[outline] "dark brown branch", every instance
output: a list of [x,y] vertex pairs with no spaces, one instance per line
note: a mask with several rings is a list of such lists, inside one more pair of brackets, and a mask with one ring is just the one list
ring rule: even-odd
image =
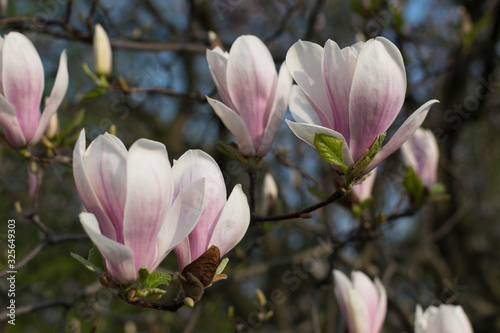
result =
[[260,216],[254,213],[252,217],[252,222],[254,223],[268,221],[277,221],[289,219],[299,218],[306,214],[310,213],[329,204],[339,200],[344,197],[349,193],[344,187],[341,187],[327,198],[324,200],[312,206],[308,207],[296,212],[280,215],[264,216]]

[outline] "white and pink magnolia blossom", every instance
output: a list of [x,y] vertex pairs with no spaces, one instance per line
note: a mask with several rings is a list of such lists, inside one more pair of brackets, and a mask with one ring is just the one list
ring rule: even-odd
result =
[[211,73],[223,103],[207,97],[209,102],[228,130],[232,132],[236,139],[240,150],[243,155],[264,157],[270,150],[280,123],[287,108],[289,92],[292,85],[292,80],[284,63],[280,68],[279,75],[277,75],[273,59],[265,44],[257,36],[245,35],[236,39],[231,48],[229,53],[222,51],[218,46],[213,50],[207,50],[207,59]]
[[124,284],[136,281],[138,277],[138,270],[145,265],[150,272],[154,271],[169,252],[193,230],[202,212],[204,200],[205,181],[202,177],[179,191],[174,192],[176,172],[171,167],[165,147],[162,143],[140,138],[127,150],[123,143],[116,137],[107,133],[98,137],[85,149],[85,133],[83,129],[73,152],[73,172],[78,191],[87,212],[81,213],[80,218],[83,227],[103,256],[106,269],[116,282]]
[[402,156],[406,165],[411,166],[422,181],[423,185],[428,189],[430,189],[435,185],[437,177],[437,170],[439,158],[439,151],[436,139],[432,131],[419,128],[401,147]]
[[236,185],[228,199],[227,198],[225,182],[220,168],[210,155],[200,150],[189,150],[174,162],[173,171],[176,182],[175,187],[175,194],[184,190],[200,179],[205,179],[205,200],[202,214],[197,225],[189,235],[174,248],[180,271],[186,266],[197,259],[213,245],[218,247],[222,256],[231,250],[234,246],[238,244],[245,234],[248,228],[250,220],[250,211],[246,196],[243,192],[240,184]]
[[372,192],[375,180],[377,170],[376,168],[371,171],[371,175],[370,175],[360,184],[353,186],[351,190],[351,193],[355,194],[360,203],[368,199],[372,196]]
[[373,283],[364,273],[357,271],[352,271],[352,281],[348,279],[346,275],[338,270],[333,270],[334,280],[334,292],[339,303],[342,314],[347,323],[349,333],[376,333],[380,332],[386,315],[387,303],[387,298],[385,288],[377,277]]
[[[286,120],[295,135],[314,147],[314,138],[316,133],[322,133],[343,140],[342,153],[343,162],[350,168],[372,147],[378,135],[385,133],[400,111],[405,98],[407,84],[404,63],[400,52],[395,45],[385,38],[378,37],[340,49],[335,41],[328,40],[323,48],[319,45],[310,42],[300,41],[294,44],[287,53],[286,60],[287,67],[298,85],[293,87],[289,99],[290,110],[296,123]],[[403,144],[423,122],[431,106],[437,100],[430,100],[413,113],[401,126],[391,139],[379,151],[362,174],[367,174]],[[336,170],[343,172],[339,166],[333,166]]]
[[61,103],[67,91],[68,83],[67,57],[65,50],[61,54],[57,75],[50,96],[49,101],[46,105],[44,111],[40,115],[40,104],[44,88],[44,69],[39,55],[31,41],[21,33],[11,32],[4,37],[0,37],[0,124],[3,128],[5,136],[10,145],[17,148],[34,145],[40,140],[46,129],[51,118]]
[[441,304],[439,307],[432,306],[428,307],[423,313],[421,306],[417,304],[415,318],[415,333],[473,333],[473,328],[468,318],[463,309],[460,305]]

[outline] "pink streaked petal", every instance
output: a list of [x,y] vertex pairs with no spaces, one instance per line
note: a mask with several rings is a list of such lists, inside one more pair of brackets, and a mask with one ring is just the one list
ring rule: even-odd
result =
[[404,101],[406,90],[406,77],[403,59],[397,47],[388,40],[382,37],[377,37],[366,42],[360,52],[358,57],[353,79],[349,104],[349,118],[351,137],[349,146],[353,155],[355,162],[364,154],[365,150],[370,148],[379,134],[385,133],[398,114]]
[[23,133],[18,121],[14,108],[6,98],[2,95],[0,95],[0,124],[4,131],[7,140],[12,147],[19,148],[25,146],[27,142],[26,141]]
[[3,95],[3,91],[2,76],[2,54],[1,54],[3,50],[4,41],[5,41],[3,37],[1,35],[0,37],[0,95]]
[[324,78],[324,74],[323,61],[324,51],[322,47],[314,43],[299,40],[288,51],[286,57],[286,63],[291,75],[297,83],[312,106],[315,110],[322,122],[322,125],[334,129],[334,124],[333,116],[327,93]]
[[372,332],[377,333],[381,331],[386,316],[387,308],[387,296],[385,288],[382,283],[378,278],[374,278],[374,283],[377,290],[378,296],[378,301],[377,310],[374,323]]
[[314,147],[314,138],[316,133],[326,134],[333,137],[343,140],[342,155],[343,153],[343,161],[350,169],[354,164],[353,160],[345,139],[341,134],[335,131],[328,128],[316,125],[310,124],[302,124],[293,122],[286,120],[287,123],[294,134],[300,139],[304,141],[313,147]]
[[348,306],[349,302],[349,290],[352,290],[352,284],[351,282],[344,273],[338,270],[334,269],[333,271],[334,281],[334,292],[340,307],[343,316],[346,321],[349,328],[350,332],[353,332],[354,326],[354,320],[353,315],[350,311]]
[[159,265],[164,258],[169,254],[171,250],[187,237],[195,227],[200,217],[204,207],[205,179],[199,179],[191,184],[180,193],[176,197],[170,208],[156,239],[157,241],[157,257],[153,266],[155,268]]
[[213,79],[216,85],[218,93],[225,104],[234,110],[234,106],[231,100],[229,93],[227,82],[227,71],[228,53],[222,51],[218,46],[213,50],[207,50],[206,55],[209,68]]
[[379,301],[378,293],[373,282],[363,273],[359,271],[352,271],[352,279],[353,287],[357,294],[361,296],[369,318],[369,327],[373,327],[375,322],[376,315]]
[[54,85],[50,94],[49,101],[44,110],[41,116],[39,124],[37,129],[33,137],[28,144],[33,145],[38,142],[45,131],[53,114],[57,111],[57,109],[63,100],[67,90],[68,86],[69,79],[68,75],[67,62],[66,49],[61,53],[59,66]]
[[294,120],[298,123],[304,123],[317,125],[322,127],[322,122],[300,88],[296,85],[293,85],[290,93],[289,102],[290,111]]
[[334,130],[343,134],[348,143],[350,139],[349,116],[349,99],[352,81],[352,75],[349,69],[349,67],[338,45],[334,41],[328,40],[325,46],[323,63],[325,74],[325,80],[327,95],[332,108],[333,116]]
[[131,248],[134,253],[134,261],[137,269],[144,265],[151,269],[157,255],[156,239],[164,221],[172,201],[174,186],[174,182],[170,164],[165,146],[161,143],[145,139],[139,139],[130,147],[126,167],[126,200],[123,225],[124,244]]
[[360,294],[353,289],[348,289],[347,294],[348,292],[348,311],[352,318],[353,322],[353,326],[350,330],[350,333],[372,333],[371,328],[370,321],[371,319],[363,299],[363,295]]
[[361,49],[365,43],[363,42],[359,42],[355,44],[354,45],[343,48],[341,51],[348,66],[351,76],[355,74],[354,73],[357,61],[358,56]]
[[367,174],[381,163],[385,159],[401,146],[421,125],[423,122],[432,105],[439,102],[436,100],[430,100],[424,104],[411,115],[401,126],[396,132],[393,136],[379,151],[376,155],[373,160],[368,166],[362,173],[363,176]]
[[216,100],[207,97],[207,100],[226,127],[235,137],[239,148],[242,153],[247,156],[254,156],[256,152],[253,142],[245,123],[241,117],[234,111],[222,103]]
[[[116,241],[123,243],[123,225],[127,188],[127,151],[124,145],[119,139],[112,135],[106,133],[97,137],[89,146],[84,155],[84,166],[88,179],[101,206],[113,225],[116,233]],[[103,234],[111,239],[113,235],[109,235],[103,229]],[[94,213],[89,207],[86,207],[89,212]]]
[[38,127],[40,115],[40,103],[44,87],[44,72],[42,63],[38,53],[30,40],[22,34],[17,32],[11,32],[5,38],[2,54],[2,83],[5,97],[12,105],[15,111],[21,128],[27,141],[30,142],[34,135]]
[[254,36],[242,36],[237,38],[230,49],[227,67],[227,83],[230,96],[234,106],[234,111],[236,111],[244,121],[254,142],[260,141],[262,137],[269,118],[270,109],[272,105],[276,87],[277,77],[274,61],[269,51],[266,46],[261,40]]
[[185,266],[186,266],[192,262],[191,258],[190,247],[189,237],[185,237],[180,243],[175,246],[174,250],[178,264],[179,272],[182,272]]
[[224,179],[221,171],[218,165],[212,157],[206,153],[200,150],[189,150],[180,157],[178,161],[175,161],[172,169],[175,182],[175,194],[179,193],[194,182],[205,177],[205,198],[203,212],[195,228],[189,235],[189,242],[191,245],[191,257],[194,261],[208,249],[208,244],[221,213],[226,203],[226,189]]
[[431,189],[436,182],[437,170],[439,158],[439,151],[436,139],[432,132],[432,131],[419,128],[415,132],[401,147],[401,152],[406,164],[412,166],[421,179],[425,187]]
[[250,211],[246,195],[244,193],[240,184],[237,184],[234,188],[220,216],[207,248],[215,244],[219,249],[222,256],[228,252],[238,244],[244,236],[249,226],[250,220]]
[[99,250],[105,260],[106,268],[107,272],[112,276],[115,281],[121,284],[125,284],[133,282],[137,280],[137,271],[135,268],[133,254],[131,249],[121,244],[102,235],[99,226],[98,222],[93,214],[82,212],[79,216],[82,225],[85,231]]
[[278,81],[274,98],[274,103],[271,109],[268,121],[259,147],[258,147],[256,155],[263,158],[270,150],[274,141],[275,136],[287,107],[288,103],[290,90],[292,86],[293,80],[289,73],[285,63],[283,63],[279,72]]
[[86,144],[85,133],[85,129],[83,129],[80,134],[73,151],[73,172],[76,185],[78,192],[86,210],[94,214],[99,222],[101,232],[105,236],[113,240],[117,240],[116,230],[112,222],[106,213],[99,200],[93,188],[93,186],[88,176],[84,161],[85,157]]

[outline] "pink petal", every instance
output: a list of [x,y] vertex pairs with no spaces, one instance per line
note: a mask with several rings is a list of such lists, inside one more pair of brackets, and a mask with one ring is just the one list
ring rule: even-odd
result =
[[3,92],[5,97],[13,106],[26,141],[31,141],[38,127],[40,114],[39,108],[44,86],[44,72],[42,63],[37,51],[29,39],[20,33],[16,32],[11,32],[5,38],[2,54],[2,78]]
[[127,176],[126,183],[126,202],[124,212],[123,229],[124,243],[134,251],[134,260],[137,270],[145,264],[151,271],[157,255],[156,239],[164,221],[172,201],[174,185],[170,164],[165,146],[161,143],[145,139],[139,139],[130,147],[126,167]]
[[406,77],[403,59],[397,47],[388,40],[382,37],[377,37],[366,42],[360,52],[357,61],[352,84],[349,106],[350,112],[349,120],[350,124],[351,138],[349,146],[353,155],[355,162],[364,154],[365,150],[370,148],[378,135],[385,133],[396,117],[402,106],[406,91]]
[[387,296],[385,288],[379,279],[375,277],[374,282],[377,290],[378,296],[378,302],[376,314],[372,332],[377,333],[381,331],[386,316],[387,308]]
[[4,131],[6,138],[10,145],[16,148],[22,147],[26,145],[26,141],[15,112],[14,108],[6,98],[2,95],[0,95],[0,124]]
[[437,100],[430,100],[424,104],[411,115],[401,126],[396,132],[390,140],[381,148],[367,168],[362,172],[362,176],[368,173],[376,167],[386,158],[390,155],[396,150],[420,127],[424,120],[432,105],[438,102]]
[[369,318],[369,327],[374,327],[375,319],[377,311],[379,300],[378,292],[373,282],[363,273],[359,271],[352,271],[352,279],[353,287],[357,294],[361,296]]
[[91,182],[87,173],[84,159],[87,158],[85,151],[86,147],[85,130],[83,129],[80,134],[78,141],[76,143],[73,153],[73,172],[76,185],[78,192],[86,210],[94,214],[99,222],[101,233],[112,240],[117,240],[117,237],[115,227],[102,206],[94,190]]
[[174,250],[178,264],[179,272],[182,272],[185,266],[186,266],[192,262],[190,250],[190,246],[189,237],[185,237],[180,243],[175,246]]
[[219,249],[222,256],[228,252],[241,241],[247,230],[250,222],[250,211],[246,195],[243,193],[241,185],[237,184],[234,188],[218,220],[207,248],[215,244]]
[[[341,134],[335,131],[328,128],[316,125],[308,124],[302,124],[293,122],[286,120],[287,123],[294,134],[300,139],[304,141],[313,147],[314,147],[314,138],[316,133],[321,133],[326,134],[344,141],[342,149],[343,161],[350,169],[354,164],[351,154],[344,138]],[[339,166],[338,170],[341,170]]]
[[207,97],[208,101],[214,110],[226,127],[235,137],[238,143],[238,147],[242,153],[247,156],[254,156],[256,152],[252,138],[251,138],[245,123],[241,117],[234,111],[222,103],[216,100]]
[[324,52],[322,47],[314,43],[299,40],[288,51],[286,57],[286,63],[290,73],[297,83],[321,120],[323,126],[333,129],[334,123],[332,111],[326,90],[325,82],[322,78],[324,77],[323,60],[323,54]]
[[401,152],[406,165],[412,166],[421,179],[424,185],[430,190],[436,182],[437,170],[439,158],[439,151],[436,139],[432,133],[432,131],[418,128],[414,133],[401,147]]
[[275,93],[277,77],[274,61],[269,51],[266,46],[261,40],[254,36],[247,35],[237,38],[231,47],[227,67],[227,83],[230,96],[234,106],[234,109],[244,121],[250,135],[257,146],[259,145],[268,121]]
[[116,282],[123,284],[131,283],[137,280],[137,271],[135,268],[132,250],[124,245],[119,243],[104,236],[101,233],[98,222],[93,214],[82,212],[79,216],[82,225],[89,237],[99,250],[104,258],[107,272],[111,275]]
[[[127,174],[127,151],[124,144],[116,137],[107,133],[97,137],[89,146],[83,157],[83,165],[86,174],[97,199],[109,219],[113,225],[114,232],[108,233],[107,226],[102,230],[104,235],[117,241],[123,244],[123,230],[124,210],[126,199],[127,186],[126,182]],[[101,210],[94,212],[91,207],[86,207],[88,211],[95,214],[99,222],[101,217]],[[84,192],[84,196],[90,195]]]
[[361,49],[364,46],[365,42],[357,42],[357,43],[351,46],[345,47],[341,50],[341,52],[348,66],[351,76],[355,74],[354,73],[357,61],[358,56]]
[[333,129],[342,134],[346,139],[348,143],[350,139],[349,116],[349,99],[352,81],[352,74],[349,69],[349,67],[339,47],[334,41],[328,40],[325,46],[323,63],[325,74],[325,81],[327,94],[333,113],[333,121],[334,125]]
[[322,127],[322,123],[316,112],[307,99],[300,88],[296,85],[293,85],[290,93],[289,102],[290,111],[294,120],[298,123],[304,123],[317,125]]
[[351,333],[354,329],[354,317],[350,310],[348,306],[349,300],[349,290],[352,289],[352,283],[343,272],[333,269],[334,283],[334,292],[340,307],[343,316],[346,321]]
[[275,136],[287,107],[288,103],[290,90],[292,86],[293,81],[289,73],[285,63],[283,63],[280,69],[276,90],[274,98],[274,103],[271,109],[268,121],[259,147],[258,148],[256,155],[263,158],[270,150],[274,141]]
[[194,182],[200,179],[205,179],[205,198],[203,212],[195,228],[189,235],[189,239],[191,260],[195,260],[205,252],[209,248],[208,244],[223,208],[226,203],[226,187],[222,173],[218,165],[212,157],[206,153],[200,150],[189,150],[180,157],[179,160],[174,162],[173,171],[173,176],[175,180],[175,194],[179,193]]
[[50,94],[49,101],[44,110],[42,114],[36,131],[33,137],[28,144],[32,145],[36,144],[40,139],[48,125],[50,120],[52,116],[57,110],[65,96],[68,86],[69,77],[68,76],[66,51],[65,50],[61,53],[59,66],[54,85]]
[[[192,231],[196,225],[200,217],[203,210],[205,197],[205,179],[198,179],[178,194],[171,206],[156,239],[157,239],[157,258],[152,268],[156,268],[161,262],[170,252],[173,248],[183,241]],[[180,260],[179,266],[185,261]]]
[[206,53],[207,60],[212,77],[216,85],[219,94],[223,102],[230,108],[234,110],[235,108],[231,100],[229,93],[227,82],[227,64],[229,55],[227,52],[223,52],[218,46],[213,50],[207,50]]

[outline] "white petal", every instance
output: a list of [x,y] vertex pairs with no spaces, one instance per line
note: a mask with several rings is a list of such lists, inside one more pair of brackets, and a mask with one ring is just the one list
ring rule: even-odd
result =
[[137,272],[135,269],[132,250],[124,245],[119,243],[104,236],[101,233],[98,222],[93,214],[82,212],[79,217],[83,227],[90,238],[99,250],[105,260],[107,272],[119,283],[124,284],[137,280]]
[[28,144],[32,145],[36,144],[40,139],[48,125],[50,120],[52,116],[57,110],[63,100],[65,95],[67,91],[69,79],[68,71],[67,66],[67,60],[66,49],[61,53],[59,66],[54,85],[51,92],[48,102],[40,118],[40,123],[39,121],[38,127],[33,137]]
[[123,227],[124,243],[133,250],[135,263],[138,268],[145,265],[151,268],[156,258],[156,239],[163,224],[172,201],[174,186],[174,182],[167,152],[164,145],[158,142],[145,139],[139,139],[130,147],[127,162],[127,194],[125,208]]
[[234,111],[222,103],[216,100],[207,97],[208,101],[213,108],[216,113],[229,131],[234,135],[238,143],[239,148],[244,155],[249,156],[255,156],[256,151],[248,130],[245,123],[241,117]]
[[0,95],[0,124],[2,127],[7,140],[13,147],[17,148],[25,146],[27,142],[26,141],[18,120],[15,111],[13,107],[7,99],[2,95]]
[[228,252],[241,241],[247,230],[250,222],[250,211],[246,195],[243,193],[240,183],[234,187],[234,188],[223,210],[212,235],[208,248],[213,245],[217,246],[221,252],[221,256]]
[[396,132],[390,140],[381,148],[367,168],[362,173],[362,175],[368,174],[372,170],[376,167],[385,159],[401,146],[421,125],[423,122],[432,105],[439,102],[436,100],[430,100],[424,104],[411,115],[401,126]]
[[189,235],[196,225],[201,215],[204,205],[205,179],[199,179],[181,192],[175,199],[170,208],[163,224],[157,236],[157,257],[155,262],[153,268],[157,267],[173,248]]
[[296,85],[294,85],[291,90],[289,99],[289,103],[290,111],[294,120],[298,123],[304,123],[317,125],[322,126],[321,119],[317,116],[316,112],[307,99],[300,88]]

